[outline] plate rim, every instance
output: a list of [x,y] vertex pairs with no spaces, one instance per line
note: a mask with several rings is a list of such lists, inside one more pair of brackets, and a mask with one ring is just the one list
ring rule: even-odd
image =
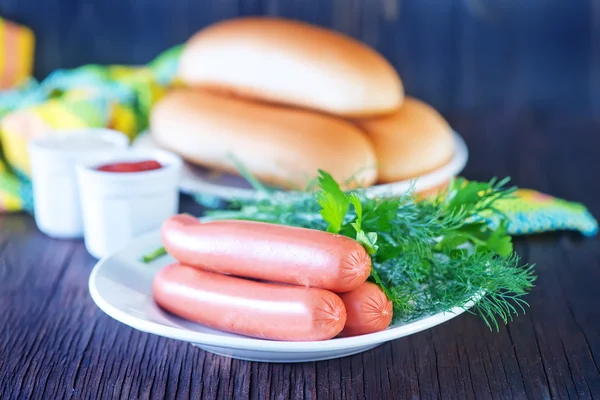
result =
[[[150,241],[160,241],[160,230],[156,229],[139,237],[120,249],[101,259],[95,264],[88,280],[88,289],[95,304],[106,314],[117,321],[140,331],[195,344],[240,350],[286,353],[334,351],[362,347],[378,343],[380,344],[406,336],[414,334],[441,324],[460,315],[475,305],[480,297],[476,295],[461,306],[455,307],[448,311],[439,313],[399,326],[389,328],[383,331],[352,337],[336,338],[320,341],[277,341],[241,336],[227,337],[210,333],[193,331],[182,327],[169,326],[155,321],[149,321],[128,313],[113,305],[103,297],[96,286],[97,275],[112,259],[117,257],[131,247]],[[131,264],[131,260],[126,258],[127,264]]]

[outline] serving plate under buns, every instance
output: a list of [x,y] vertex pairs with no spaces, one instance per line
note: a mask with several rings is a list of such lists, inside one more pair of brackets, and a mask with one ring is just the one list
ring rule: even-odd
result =
[[166,256],[147,264],[140,261],[141,255],[148,253],[161,246],[160,231],[153,231],[138,238],[122,249],[100,260],[93,269],[89,281],[89,290],[92,298],[99,308],[114,319],[141,331],[190,343],[209,352],[238,359],[266,362],[308,362],[342,357],[366,351],[386,342],[416,333],[442,323],[459,315],[475,304],[472,300],[462,307],[453,308],[450,312],[435,314],[407,324],[396,324],[384,331],[360,336],[308,342],[284,342],[250,338],[218,331],[178,318],[163,310],[154,302],[152,294],[152,281],[158,270],[175,260]]
[[[201,201],[208,203],[220,200],[243,199],[251,199],[257,196],[257,193],[243,177],[212,170],[185,162],[179,187],[182,192],[190,195],[199,196]],[[468,149],[463,139],[458,133],[454,132],[455,149],[453,157],[447,164],[436,170],[421,176],[413,181],[408,180],[391,183],[374,185],[366,189],[366,195],[373,196],[401,194],[413,187],[418,192],[425,191],[436,188],[459,174],[466,165],[468,158]],[[141,133],[133,144],[135,148],[160,148],[153,140],[149,132]]]

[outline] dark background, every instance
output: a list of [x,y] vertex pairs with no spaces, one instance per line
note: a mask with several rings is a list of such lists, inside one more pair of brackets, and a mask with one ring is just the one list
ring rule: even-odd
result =
[[42,78],[53,69],[61,67],[72,68],[86,63],[127,64],[145,63],[170,46],[183,42],[194,32],[212,22],[241,15],[275,15],[289,17],[332,27],[367,42],[382,52],[399,70],[409,94],[427,100],[443,112],[489,108],[516,109],[524,107],[569,113],[600,114],[600,1],[596,0],[128,0],[0,0],[0,16],[31,26],[37,37],[35,76]]

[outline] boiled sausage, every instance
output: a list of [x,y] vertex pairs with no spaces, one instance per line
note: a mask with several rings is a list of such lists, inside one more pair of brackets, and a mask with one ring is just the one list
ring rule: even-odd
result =
[[346,293],[341,294],[340,296],[345,305],[347,312],[347,319],[346,324],[339,336],[354,336],[377,332],[385,329],[390,325],[393,315],[393,305],[379,286],[371,282],[365,282],[356,289]]
[[209,272],[176,263],[167,266],[158,272],[153,281],[153,295],[157,304],[166,310],[180,317],[212,328],[238,334],[260,338],[284,341],[315,341],[333,338],[342,330],[346,321],[346,313],[345,308],[339,296],[327,290],[265,283]]
[[161,231],[163,244],[168,253],[182,263],[214,272],[281,283],[326,289],[340,293],[355,289],[369,277],[371,266],[371,259],[365,249],[357,242],[347,237],[316,230],[258,222],[229,220],[202,223],[190,215],[181,214],[173,217],[164,222]]

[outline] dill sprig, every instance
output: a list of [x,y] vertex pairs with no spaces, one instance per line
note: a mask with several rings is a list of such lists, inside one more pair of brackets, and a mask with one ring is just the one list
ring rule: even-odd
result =
[[310,228],[337,233],[354,238],[366,247],[373,260],[371,279],[381,286],[394,305],[394,320],[407,322],[440,312],[447,312],[456,307],[463,307],[471,300],[477,300],[472,310],[481,316],[488,327],[498,329],[498,318],[506,324],[528,305],[522,298],[533,285],[535,278],[533,266],[519,266],[519,258],[513,251],[511,237],[506,234],[506,219],[495,207],[496,201],[512,196],[515,188],[506,186],[508,179],[479,182],[456,179],[449,185],[448,190],[432,199],[417,202],[412,192],[397,196],[369,198],[362,189],[344,193],[329,174],[320,170],[319,189],[315,192],[298,192],[274,195],[233,203],[233,210],[215,211],[208,213],[213,218],[236,218]]
[[506,259],[488,252],[474,253],[467,250],[461,250],[453,257],[436,257],[424,260],[419,252],[409,252],[396,259],[374,264],[375,268],[387,286],[392,288],[392,299],[395,312],[394,321],[409,322],[430,315],[464,306],[471,300],[476,300],[474,311],[479,314],[490,329],[499,328],[496,316],[506,324],[521,312],[525,312],[526,302],[522,298],[532,287],[535,280],[533,266],[520,266],[518,256],[514,255]]

